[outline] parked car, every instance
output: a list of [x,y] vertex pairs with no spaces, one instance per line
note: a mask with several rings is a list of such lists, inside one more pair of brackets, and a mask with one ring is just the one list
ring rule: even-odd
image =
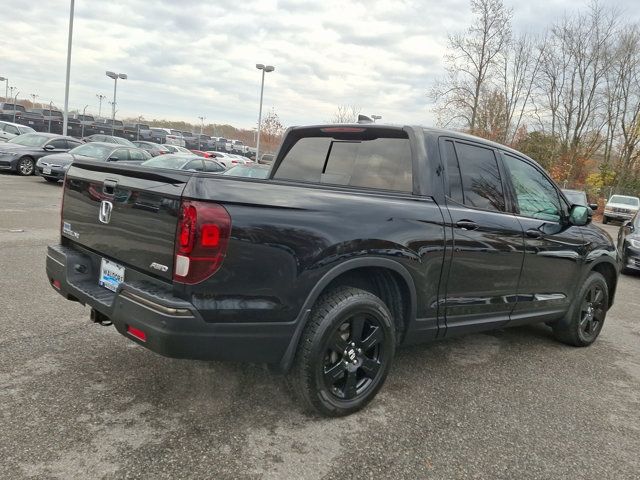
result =
[[185,147],[188,149],[194,149],[198,147],[198,136],[195,134],[191,132],[185,131],[181,131],[182,136],[185,142],[184,148]]
[[5,142],[17,136],[28,133],[33,133],[36,131],[32,128],[24,125],[2,121],[0,121],[0,142]]
[[193,171],[215,173],[221,173],[225,171],[225,167],[214,160],[205,158],[192,154],[180,154],[169,154],[154,158],[143,163],[142,166],[150,168],[158,168],[176,170]]
[[41,116],[43,123],[43,130],[52,133],[61,134],[63,126],[63,115],[62,111],[56,109],[40,108],[33,108],[28,111],[35,115]]
[[226,150],[226,145],[230,141],[223,137],[213,137],[214,142],[214,146],[212,150],[223,152],[227,151]]
[[224,172],[224,175],[243,177],[256,178],[262,179],[267,178],[270,168],[271,167],[263,165],[255,164],[247,164],[245,165],[238,165],[231,168]]
[[133,125],[134,129],[136,133],[136,140],[147,141],[151,141],[151,127],[147,124],[137,123]]
[[245,164],[245,161],[240,159],[235,155],[223,152],[211,151],[207,151],[217,161],[223,165],[228,169],[236,165],[241,165]]
[[194,154],[205,158],[212,158],[215,157],[211,154],[205,151],[197,150],[191,149],[193,150],[189,150]]
[[149,153],[153,157],[170,153],[169,149],[168,149],[163,145],[158,144],[153,142],[145,141],[133,141],[132,143],[137,147],[143,149]]
[[260,156],[260,159],[258,163],[268,165],[272,164],[274,159],[274,154],[265,153]]
[[562,189],[563,194],[564,194],[568,201],[572,204],[580,205],[588,207],[592,210],[596,211],[598,207],[597,203],[589,203],[587,195],[585,191],[579,190],[566,189]]
[[126,139],[121,137],[101,134],[94,134],[82,139],[86,142],[101,142],[114,143],[130,147],[135,147],[135,145],[130,141]]
[[26,108],[22,105],[14,103],[0,102],[0,119],[8,122],[15,123],[31,127],[32,128],[37,131],[42,131],[44,128],[43,116],[38,113],[26,110]]
[[75,121],[78,125],[71,134],[80,138],[90,135],[94,133],[95,118],[93,115],[81,114],[76,113],[70,116],[69,122]]
[[151,141],[156,143],[163,144],[175,145],[185,147],[185,142],[180,131],[174,129],[164,128],[160,128],[153,127],[151,130]]
[[35,171],[35,165],[37,160],[42,157],[57,153],[65,152],[77,146],[81,145],[81,142],[74,138],[55,134],[43,133],[28,133],[16,137],[5,143],[0,144],[0,169],[13,171],[24,176],[33,175]]
[[625,273],[640,272],[640,213],[636,213],[634,217],[630,220],[625,221],[619,230],[617,246],[621,256],[622,272]]
[[188,149],[184,147],[178,146],[177,145],[165,144],[164,146],[170,153],[174,153],[191,154],[192,152]]
[[243,142],[239,140],[227,140],[227,142],[225,146],[225,150],[230,153],[244,153],[244,149],[245,147]]
[[[608,234],[589,221],[588,208],[569,204],[546,172],[535,161],[507,147],[458,132],[403,125],[357,124],[289,128],[266,180],[107,164],[73,162],[64,183],[61,240],[48,248],[46,270],[48,282],[64,297],[91,306],[93,321],[113,325],[122,335],[148,349],[171,357],[248,361],[268,364],[286,373],[304,406],[328,416],[348,415],[367,405],[381,388],[394,360],[395,347],[492,329],[534,323],[549,323],[560,342],[583,347],[592,344],[600,333],[615,296],[618,274],[617,248]],[[145,200],[142,209],[115,200],[121,195]]]
[[622,221],[631,219],[640,209],[640,198],[631,196],[619,195],[613,195],[608,201],[605,206],[603,217],[603,223],[607,224],[609,220],[618,220]]
[[55,154],[40,158],[37,162],[36,167],[37,173],[49,182],[57,182],[64,179],[66,173],[73,161],[80,159],[88,159],[112,162],[118,161],[130,164],[140,164],[150,159],[151,155],[142,149],[138,148],[133,148],[113,143],[99,142],[90,142],[76,147],[66,153]]
[[204,134],[196,134],[196,140],[197,144],[194,148],[202,151],[213,150],[215,149],[215,140],[211,136]]

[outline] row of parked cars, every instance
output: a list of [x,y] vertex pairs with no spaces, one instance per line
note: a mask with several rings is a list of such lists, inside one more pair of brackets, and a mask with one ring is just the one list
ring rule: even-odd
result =
[[[255,154],[255,149],[244,145],[242,141],[162,127],[155,127],[142,123],[125,123],[120,120],[114,120],[106,118],[97,118],[91,115],[83,114],[70,114],[68,121],[68,134],[73,137],[81,138],[95,134],[110,135],[131,140],[140,140],[149,141],[160,144],[167,144],[181,146],[190,149],[210,150],[240,154],[250,157]],[[35,131],[62,134],[63,126],[63,112],[57,109],[37,108],[27,110],[23,105],[14,103],[0,102],[0,122],[13,125],[9,130],[19,130],[25,127]]]
[[211,172],[265,178],[268,171],[268,165],[259,165],[242,155],[224,152],[193,150],[180,146],[141,141],[132,142],[123,138],[100,134],[94,134],[81,140],[73,137],[43,132],[32,131],[14,137],[6,142],[0,143],[0,170],[9,170],[24,176],[38,174],[51,183],[63,179],[71,163],[76,159],[87,158],[103,161],[137,164],[152,167]]

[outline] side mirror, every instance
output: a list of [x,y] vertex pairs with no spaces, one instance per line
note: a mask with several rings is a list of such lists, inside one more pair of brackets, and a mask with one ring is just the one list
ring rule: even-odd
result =
[[51,151],[55,149],[54,145],[48,144],[43,147],[43,150],[47,151]]
[[635,229],[633,224],[631,220],[627,220],[622,224],[622,228],[628,228],[630,232],[633,232]]
[[590,206],[589,207],[594,211],[598,209],[598,204],[592,203],[588,205]]
[[573,205],[570,212],[569,219],[570,224],[577,226],[583,226],[588,224],[590,219],[589,214],[589,210],[587,207],[579,205]]
[[106,160],[109,161],[118,161],[119,159],[119,157],[115,156],[111,156]]

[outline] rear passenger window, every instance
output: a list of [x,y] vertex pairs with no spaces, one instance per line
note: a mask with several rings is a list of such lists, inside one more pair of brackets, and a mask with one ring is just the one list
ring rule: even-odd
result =
[[505,211],[505,203],[500,175],[494,151],[495,150],[465,143],[455,142],[455,148],[459,162],[462,185],[464,204],[473,207],[488,210]]
[[411,193],[412,189],[412,157],[408,138],[396,138],[384,137],[369,139],[341,139],[326,137],[306,137],[299,140],[286,155],[277,170],[274,178],[334,185],[345,185]]
[[448,140],[444,142],[444,154],[446,158],[446,163],[448,179],[448,184],[449,190],[448,194],[451,199],[461,204],[464,203],[464,200],[462,188],[462,180],[459,163],[457,157],[453,141]]

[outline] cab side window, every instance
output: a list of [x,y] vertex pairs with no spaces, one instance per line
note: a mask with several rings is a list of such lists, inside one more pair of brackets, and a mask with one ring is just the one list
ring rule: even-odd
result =
[[449,174],[450,189],[454,195],[459,190],[458,182],[461,182],[463,203],[468,206],[486,210],[505,211],[505,202],[500,174],[495,154],[493,149],[461,142],[455,142],[455,152],[459,166],[459,181],[456,176],[455,159],[451,154],[447,155],[448,164],[455,163],[449,170],[454,172]]
[[51,141],[47,144],[52,146],[56,149],[67,149],[68,147],[67,140],[65,139],[56,139]]
[[504,158],[505,164],[510,172],[510,176],[516,198],[516,206],[520,215],[527,217],[548,221],[559,222],[561,217],[562,208],[557,190],[554,186],[537,168],[521,159],[505,153]]

